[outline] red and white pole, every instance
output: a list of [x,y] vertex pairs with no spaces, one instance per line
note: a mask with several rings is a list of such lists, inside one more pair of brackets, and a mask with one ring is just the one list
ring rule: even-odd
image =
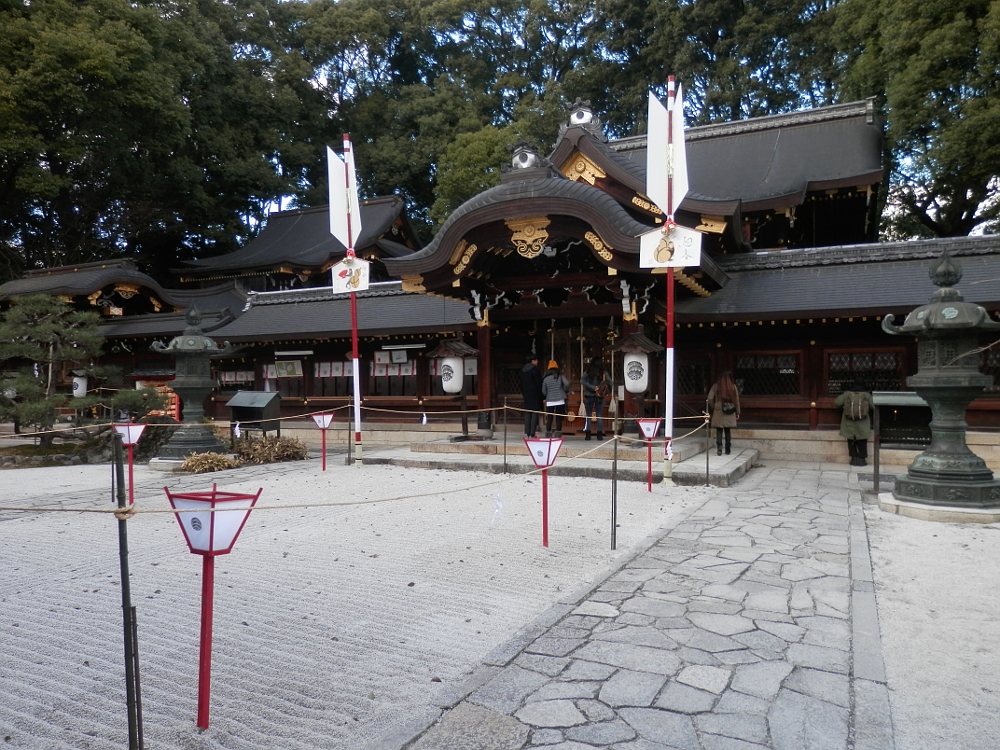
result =
[[203,560],[202,583],[202,599],[199,666],[199,684],[197,726],[202,729],[207,729],[209,725],[212,649],[213,609],[214,585],[214,555],[204,555]]
[[[355,435],[355,463],[362,464],[361,403],[360,370],[357,316],[357,293],[351,290],[350,294],[351,306],[352,348],[351,353],[353,377],[353,404]],[[350,166],[345,171],[345,188],[348,192],[347,235],[346,258],[352,261],[355,257],[354,240],[350,207],[352,203],[350,196],[352,191],[351,178],[353,171],[353,157],[349,135],[344,133],[344,154],[345,162]]]
[[[669,266],[666,270],[666,301],[665,322],[666,332],[664,410],[664,478],[672,477],[672,463],[669,457],[672,452],[670,445],[673,433],[674,381],[674,270]],[[674,223],[673,210],[673,176],[674,172],[673,123],[676,90],[674,76],[668,76],[668,163],[667,186],[667,215],[664,229],[668,232]]]

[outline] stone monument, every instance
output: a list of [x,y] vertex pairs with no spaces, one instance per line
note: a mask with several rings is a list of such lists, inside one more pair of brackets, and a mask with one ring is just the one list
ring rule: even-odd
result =
[[892,500],[879,501],[884,510],[912,516],[941,520],[1000,521],[1000,484],[982,459],[967,447],[965,413],[971,401],[993,382],[991,377],[980,372],[980,332],[1000,331],[1000,323],[991,320],[984,307],[964,301],[963,295],[954,287],[962,277],[961,265],[946,252],[930,266],[930,279],[940,288],[932,295],[930,303],[911,311],[900,326],[893,325],[894,315],[886,315],[881,326],[889,334],[915,336],[918,342],[918,371],[907,379],[907,385],[926,401],[932,412],[930,446],[912,461],[905,476],[896,479]]

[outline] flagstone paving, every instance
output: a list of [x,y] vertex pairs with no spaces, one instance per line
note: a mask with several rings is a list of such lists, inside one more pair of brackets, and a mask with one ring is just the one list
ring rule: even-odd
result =
[[[780,464],[756,469],[734,487],[721,490],[581,599],[550,613],[550,621],[522,648],[483,667],[460,699],[446,706],[441,719],[406,746],[415,750],[520,750],[525,747],[558,750],[867,750],[894,748],[860,493],[844,471],[803,470]],[[469,715],[506,728],[467,742]]]

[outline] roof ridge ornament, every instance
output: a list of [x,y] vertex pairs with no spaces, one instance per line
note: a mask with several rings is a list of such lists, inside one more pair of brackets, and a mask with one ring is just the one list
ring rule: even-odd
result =
[[963,272],[961,263],[956,259],[951,258],[949,250],[945,248],[937,262],[933,263],[929,270],[929,275],[933,284],[939,287],[951,287],[957,284],[962,278]]
[[550,177],[562,176],[552,165],[550,160],[539,153],[536,143],[520,138],[515,142],[506,146],[507,151],[512,154],[511,163],[501,166],[501,181],[505,182],[511,179],[536,179]]
[[569,112],[569,122],[560,126],[560,137],[571,127],[581,127],[588,131],[602,142],[607,142],[607,138],[603,131],[602,121],[596,116],[589,100],[585,100],[578,97],[568,108]]

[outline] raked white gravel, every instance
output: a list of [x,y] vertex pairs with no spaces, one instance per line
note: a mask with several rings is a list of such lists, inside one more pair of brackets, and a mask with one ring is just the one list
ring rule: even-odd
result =
[[[138,611],[143,723],[147,750],[304,750],[354,748],[417,717],[440,691],[460,686],[484,656],[553,604],[604,572],[649,535],[717,490],[658,486],[649,494],[644,483],[619,482],[617,552],[610,549],[611,482],[603,479],[549,478],[549,549],[541,545],[541,477],[501,476],[465,472],[331,465],[322,473],[318,459],[200,476],[162,474],[136,466],[137,506],[143,512],[170,508],[161,486],[206,491],[214,481],[225,491],[264,491],[232,553],[217,559],[210,728],[204,733],[196,728],[201,559],[189,553],[172,514],[141,512],[128,523],[132,599]],[[110,466],[85,466],[0,471],[0,746],[6,748],[115,750],[127,746],[117,522],[113,516],[87,513],[2,511],[12,507],[109,508],[112,504]]]

